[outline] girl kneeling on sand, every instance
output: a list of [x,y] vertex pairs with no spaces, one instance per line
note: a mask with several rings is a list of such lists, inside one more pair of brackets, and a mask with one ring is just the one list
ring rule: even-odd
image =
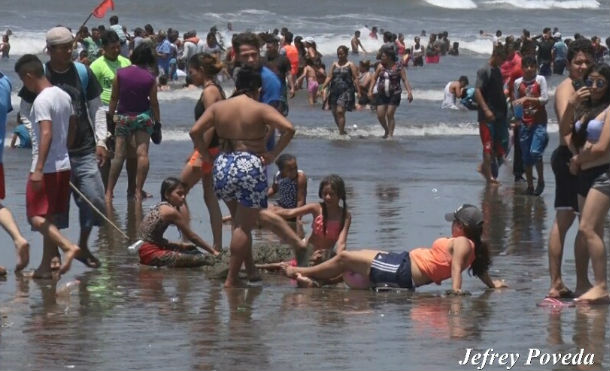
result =
[[[143,243],[139,249],[140,263],[145,265],[179,267],[194,267],[209,264],[210,260],[194,246],[198,246],[217,257],[219,253],[190,229],[187,218],[178,209],[184,204],[186,195],[186,185],[176,178],[168,177],[162,182],[161,189],[162,202],[152,207],[151,211],[145,216],[140,226],[139,235]],[[175,225],[183,235],[195,245],[169,241],[163,237],[165,231],[171,225]]]

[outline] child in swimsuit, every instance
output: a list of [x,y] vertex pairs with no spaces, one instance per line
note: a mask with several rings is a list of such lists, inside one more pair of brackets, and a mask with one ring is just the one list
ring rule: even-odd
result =
[[[360,87],[361,91],[368,91],[372,82],[372,75],[370,71],[370,60],[363,60],[359,62],[359,72],[358,83]],[[365,106],[372,103],[367,94],[362,94],[359,98],[355,109],[360,110],[367,107]]]
[[[218,256],[219,252],[213,248],[190,229],[187,219],[179,212],[179,208],[184,204],[186,195],[186,185],[176,178],[170,177],[162,181],[161,190],[162,202],[152,207],[151,211],[144,218],[139,229],[139,236],[143,242],[138,251],[141,264],[155,266],[184,267],[194,267],[212,264],[213,260],[208,254],[204,254],[195,247],[199,246],[214,256]],[[196,245],[168,241],[163,236],[165,231],[171,225],[175,225],[185,238]]]
[[298,169],[296,157],[290,154],[282,154],[275,163],[279,170],[274,177],[273,183],[269,189],[267,195],[269,198],[277,193],[278,197],[276,205],[281,208],[288,209],[293,209],[305,205],[307,190],[307,178],[304,172]]
[[487,245],[480,240],[483,230],[483,217],[481,211],[473,205],[464,204],[455,211],[445,215],[445,219],[452,222],[452,236],[448,238],[438,238],[430,248],[418,248],[411,251],[396,253],[375,250],[343,251],[331,259],[319,265],[311,267],[293,267],[286,264],[282,267],[286,276],[297,280],[298,286],[311,287],[318,287],[321,283],[336,282],[342,278],[352,288],[362,289],[387,286],[405,288],[413,290],[417,287],[432,283],[440,284],[445,279],[452,278],[452,289],[447,292],[448,295],[462,295],[467,294],[462,288],[462,271],[468,269],[490,288],[501,288],[506,286],[503,280],[492,280],[487,272],[491,261]]
[[[307,242],[314,250],[309,263],[317,264],[329,258],[335,248],[335,253],[338,254],[346,249],[346,242],[351,222],[351,215],[347,210],[345,186],[344,181],[337,175],[331,175],[324,178],[321,182],[319,188],[319,197],[324,201],[319,203],[310,203],[303,206],[292,209],[276,209],[275,213],[286,219],[290,219],[309,214],[313,215],[312,230],[310,236],[306,238]],[[260,265],[259,268],[268,269],[279,269],[283,263]],[[287,262],[292,265],[296,265],[296,261]]]
[[306,59],[305,64],[302,75],[297,79],[296,84],[299,87],[302,83],[303,79],[307,79],[308,100],[310,105],[314,105],[318,94],[318,90],[319,84],[316,78],[316,70],[314,67],[314,61],[311,59]]

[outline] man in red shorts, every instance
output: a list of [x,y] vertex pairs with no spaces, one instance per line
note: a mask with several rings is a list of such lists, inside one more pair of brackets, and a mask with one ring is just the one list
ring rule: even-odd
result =
[[60,275],[67,272],[76,254],[80,251],[79,247],[64,237],[54,223],[54,216],[66,212],[69,206],[70,160],[68,154],[68,144],[74,139],[75,125],[73,117],[74,112],[70,96],[59,88],[52,85],[45,76],[42,63],[36,56],[26,54],[19,59],[15,65],[15,71],[23,82],[25,88],[36,95],[29,115],[33,124],[33,155],[30,173],[26,188],[26,206],[28,219],[33,229],[39,231],[43,236],[43,255],[41,263],[34,273],[34,278],[52,278],[51,262],[57,253],[57,246],[64,251],[64,261],[59,270]]
[[479,130],[483,148],[483,161],[480,167],[480,171],[489,184],[497,184],[497,170],[492,172],[492,155],[498,162],[498,166],[503,161],[508,143],[508,128],[506,120],[506,98],[504,94],[503,81],[499,66],[504,62],[506,54],[503,46],[495,46],[488,63],[477,72],[477,78],[475,90],[475,96],[478,106],[478,114]]

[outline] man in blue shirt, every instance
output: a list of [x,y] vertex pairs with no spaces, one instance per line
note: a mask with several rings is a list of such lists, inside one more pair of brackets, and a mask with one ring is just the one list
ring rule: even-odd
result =
[[[268,68],[263,65],[260,56],[260,43],[258,37],[254,33],[247,32],[236,35],[232,41],[238,65],[243,66],[248,66],[261,70],[262,88],[260,99],[261,102],[272,106],[284,115],[287,115],[287,109],[284,108],[285,103],[282,97],[282,84],[278,76]],[[267,149],[270,150],[274,147],[275,141],[275,133],[271,130],[267,143]]]
[[159,31],[158,36],[158,44],[156,48],[158,65],[160,70],[164,71],[164,75],[168,77],[168,80],[171,77],[169,73],[171,46],[166,34],[164,31]]

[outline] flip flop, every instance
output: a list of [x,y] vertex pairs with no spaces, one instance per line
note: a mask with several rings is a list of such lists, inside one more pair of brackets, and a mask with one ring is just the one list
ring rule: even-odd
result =
[[79,261],[85,265],[86,266],[90,268],[96,269],[101,267],[101,263],[98,258],[97,258],[91,254],[88,255],[90,256],[82,257],[84,256],[76,257],[74,258]]
[[546,297],[541,302],[536,305],[539,307],[550,308],[554,310],[560,310],[564,308],[575,307],[575,302],[571,301],[560,300],[556,298]]

